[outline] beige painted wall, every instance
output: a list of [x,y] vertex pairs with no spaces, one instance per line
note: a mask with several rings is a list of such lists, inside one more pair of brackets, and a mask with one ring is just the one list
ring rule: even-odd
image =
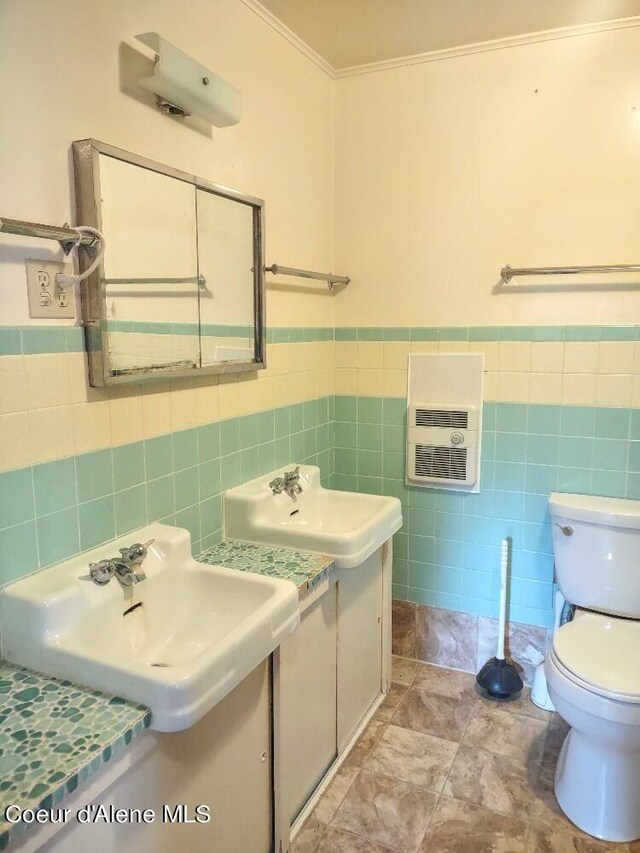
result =
[[[0,0],[0,78],[3,82],[0,127],[0,215],[49,223],[75,222],[71,173],[70,142],[90,136],[265,199],[267,259],[295,266],[321,269],[330,267],[332,202],[332,80],[238,0],[97,0],[86,6],[75,0]],[[333,342],[269,346],[267,371],[160,383],[107,390],[88,388],[84,353],[67,353],[4,356],[0,361],[0,471],[117,445],[333,393]],[[155,29],[242,91],[244,115],[238,126],[199,133],[119,90],[119,57],[128,45],[145,52],[132,36]],[[28,321],[24,258],[60,257],[53,244],[0,234],[0,325],[26,325]],[[268,289],[267,312],[269,325],[332,326],[334,301],[320,287],[315,293]]]
[[[52,223],[74,222],[69,143],[90,136],[265,199],[267,261],[315,269],[328,268],[331,256],[332,80],[238,0],[97,0],[86,6],[75,0],[0,0],[0,77],[3,81],[0,129],[0,181],[3,216]],[[237,126],[200,133],[120,91],[120,60],[130,67],[128,46],[148,58],[152,54],[133,37],[154,29],[242,91],[244,116]],[[0,234],[0,324],[28,324],[23,258],[45,256],[55,246]],[[268,298],[269,323],[277,325],[330,325],[333,319],[333,300],[293,291],[270,291]]]
[[492,295],[501,267],[599,263],[640,263],[640,27],[562,39],[343,78],[336,82],[335,269],[349,274],[354,282],[336,301],[337,325],[459,325],[635,323],[640,319],[640,291],[615,293],[599,288],[590,293]]

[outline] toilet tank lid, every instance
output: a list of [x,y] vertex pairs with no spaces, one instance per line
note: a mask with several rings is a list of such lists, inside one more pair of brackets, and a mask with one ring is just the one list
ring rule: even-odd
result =
[[579,521],[583,521],[616,527],[640,529],[640,501],[606,497],[554,492],[549,497],[549,508],[551,515]]

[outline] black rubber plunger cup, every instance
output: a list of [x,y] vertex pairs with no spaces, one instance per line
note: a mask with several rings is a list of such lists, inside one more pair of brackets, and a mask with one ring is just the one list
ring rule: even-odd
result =
[[504,650],[506,611],[506,593],[510,543],[510,539],[503,539],[501,553],[501,578],[498,641],[497,654],[482,667],[476,678],[481,694],[486,698],[496,701],[509,701],[518,698],[523,688],[523,681],[514,666],[506,661]]

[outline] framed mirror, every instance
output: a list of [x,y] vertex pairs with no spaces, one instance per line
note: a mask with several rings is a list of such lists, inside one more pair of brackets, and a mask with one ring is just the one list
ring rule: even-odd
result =
[[[142,382],[149,379],[191,377],[201,374],[254,370],[265,367],[264,298],[263,201],[94,140],[82,140],[73,143],[78,220],[97,227],[105,236],[106,250],[100,267],[82,283],[82,301],[91,385],[96,386]],[[90,253],[81,253],[82,263],[91,263]]]

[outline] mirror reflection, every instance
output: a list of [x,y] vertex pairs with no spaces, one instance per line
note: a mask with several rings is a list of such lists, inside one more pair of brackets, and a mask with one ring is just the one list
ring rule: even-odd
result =
[[234,360],[251,360],[254,350],[253,253],[253,207],[198,188],[196,194],[199,271],[207,282],[200,295],[201,355],[203,364]]
[[91,140],[75,143],[78,205],[86,222],[89,213],[106,238],[106,251],[99,275],[92,276],[83,295],[85,320],[90,331],[89,359],[91,382],[96,385],[143,381],[147,378],[191,376],[196,372],[227,372],[264,367],[263,308],[262,201]]

